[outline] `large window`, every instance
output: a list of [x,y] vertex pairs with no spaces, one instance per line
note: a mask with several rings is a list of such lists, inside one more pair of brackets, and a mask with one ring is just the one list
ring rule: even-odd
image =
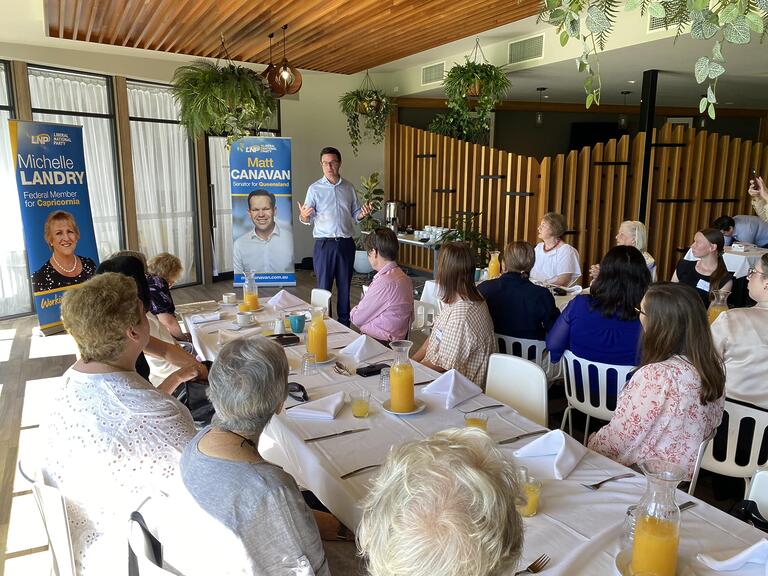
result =
[[160,252],[169,252],[179,257],[185,267],[179,285],[199,282],[199,267],[196,207],[196,192],[192,145],[186,131],[179,123],[179,109],[168,86],[135,82],[127,82],[137,219],[140,248],[149,258]]
[[114,114],[111,95],[111,83],[109,77],[34,67],[29,66],[30,94],[34,120],[83,126],[84,151],[89,193],[99,258],[103,260],[123,245],[115,147]]
[[0,213],[0,226],[2,241],[0,245],[0,317],[4,317],[32,312],[32,305],[20,208],[12,159],[8,121],[14,114],[11,97],[8,65],[0,61],[0,202],[2,206]]

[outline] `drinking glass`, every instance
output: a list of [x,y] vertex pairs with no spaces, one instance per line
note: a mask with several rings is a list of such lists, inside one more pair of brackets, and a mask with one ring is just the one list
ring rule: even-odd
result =
[[318,373],[316,362],[316,358],[314,354],[310,353],[307,353],[302,356],[302,368],[301,372],[303,376],[310,376],[314,375]]
[[357,390],[352,392],[351,393],[351,405],[353,416],[357,418],[365,418],[369,416],[370,393],[366,390]]
[[385,394],[389,394],[390,390],[390,368],[383,368],[380,373],[380,377],[379,390]]
[[488,414],[484,412],[478,412],[472,412],[465,415],[464,419],[464,423],[465,427],[475,427],[485,431],[487,431]]

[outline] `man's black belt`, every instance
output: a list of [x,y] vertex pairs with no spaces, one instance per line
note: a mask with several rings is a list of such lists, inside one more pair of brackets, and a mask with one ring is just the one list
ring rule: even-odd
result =
[[351,237],[321,237],[316,239],[319,240],[335,241],[337,242],[349,239],[351,239]]

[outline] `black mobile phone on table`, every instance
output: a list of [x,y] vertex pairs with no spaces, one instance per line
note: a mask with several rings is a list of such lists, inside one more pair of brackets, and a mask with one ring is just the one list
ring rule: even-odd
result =
[[357,374],[363,377],[367,377],[380,374],[381,370],[385,368],[389,368],[390,366],[384,363],[379,363],[370,365],[357,368],[356,371]]

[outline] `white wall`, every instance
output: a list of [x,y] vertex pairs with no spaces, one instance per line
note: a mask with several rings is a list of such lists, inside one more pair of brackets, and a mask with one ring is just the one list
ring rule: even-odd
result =
[[[363,74],[351,76],[318,72],[302,71],[303,86],[297,95],[283,99],[281,106],[282,135],[293,138],[293,187],[296,198],[303,201],[308,185],[322,176],[318,154],[323,146],[334,146],[340,150],[343,158],[342,175],[359,189],[361,176],[377,171],[384,174],[384,144],[362,144],[357,158],[353,155],[346,133],[346,120],[339,110],[338,101],[344,92],[358,88],[362,82]],[[0,43],[0,59],[25,61],[31,63],[111,75],[119,75],[134,79],[169,83],[177,66],[194,59],[191,57],[48,38],[40,38],[40,45]],[[310,228],[299,224],[295,216],[295,257],[297,261],[312,254],[313,243]]]

